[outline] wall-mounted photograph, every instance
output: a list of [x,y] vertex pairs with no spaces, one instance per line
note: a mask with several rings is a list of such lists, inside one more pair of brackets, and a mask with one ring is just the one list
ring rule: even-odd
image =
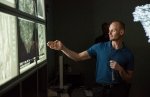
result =
[[34,0],[19,0],[19,5],[18,3],[19,9],[19,10],[27,13],[33,15],[35,15],[35,4]]
[[44,19],[45,19],[45,11],[44,0],[37,0],[37,14],[39,18]]
[[16,5],[15,0],[0,0],[0,3],[2,3],[11,7],[15,8],[16,7],[15,3]]
[[18,41],[19,51],[18,49],[19,55],[20,71],[21,73],[31,68],[36,65],[36,45],[37,43],[35,39],[35,23],[31,21],[25,19],[19,18],[19,29],[20,27],[19,32]]
[[1,85],[5,83],[11,79],[17,76],[18,74],[18,55],[17,51],[18,53],[17,39],[16,22],[16,17],[2,12],[0,12],[0,85]]
[[37,23],[39,24],[37,24],[38,30],[38,61],[37,62],[39,63],[45,60],[46,60],[47,56],[46,58],[46,38],[45,25]]

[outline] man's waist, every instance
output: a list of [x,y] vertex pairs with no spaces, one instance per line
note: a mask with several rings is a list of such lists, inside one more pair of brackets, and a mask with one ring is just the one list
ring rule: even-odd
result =
[[128,86],[127,84],[123,83],[117,83],[113,84],[103,83],[97,83],[97,85],[98,87],[111,88],[115,87]]
[[97,84],[98,87],[111,88],[117,85],[115,84]]

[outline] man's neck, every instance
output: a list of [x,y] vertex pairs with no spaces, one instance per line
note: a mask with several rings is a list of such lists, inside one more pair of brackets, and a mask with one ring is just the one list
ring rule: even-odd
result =
[[121,41],[112,41],[112,47],[115,49],[119,49],[123,47],[123,42]]

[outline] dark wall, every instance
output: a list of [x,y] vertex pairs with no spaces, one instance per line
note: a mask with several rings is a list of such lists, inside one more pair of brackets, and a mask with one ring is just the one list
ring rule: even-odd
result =
[[[47,30],[46,34],[47,42],[50,40],[53,40],[55,38],[55,34],[53,30],[54,27],[53,22],[54,22],[53,19],[54,18],[53,15],[53,0],[45,0],[45,8],[46,14],[45,12],[46,16],[46,30]],[[56,66],[55,65],[56,63],[55,59],[56,61],[55,57],[55,53],[52,49],[51,51],[47,46],[47,52],[48,66],[48,77],[49,81],[50,81],[55,78],[55,74]]]
[[[94,43],[94,39],[101,34],[100,29],[101,24],[106,21],[110,21],[114,19],[118,19],[123,21],[126,25],[126,31],[125,42],[128,47],[132,50],[135,56],[135,71],[131,90],[130,97],[148,97],[150,88],[150,76],[150,72],[149,74],[150,68],[149,62],[150,50],[150,44],[147,43],[148,40],[143,29],[142,25],[138,21],[137,23],[133,22],[133,18],[132,13],[134,10],[134,6],[145,4],[149,2],[148,0],[112,0],[114,1],[108,0],[54,0],[53,4],[53,11],[54,9],[53,18],[53,31],[55,35],[54,39],[58,39],[62,41],[67,47],[78,52],[85,50],[89,47]],[[65,56],[65,61],[64,63],[70,64],[72,68],[72,72],[76,73],[80,73],[84,75],[85,79],[84,78],[85,83],[89,83],[94,80],[95,63],[94,60],[90,61],[78,62],[79,63],[74,62],[66,57]]]
[[[90,2],[90,0],[55,0],[54,3],[54,31],[56,35],[56,39],[58,39],[62,41],[67,47],[78,52],[83,51],[81,50],[86,50],[93,42],[95,32],[94,29],[95,25],[94,20],[94,10],[93,5],[94,7],[94,1]],[[72,69],[72,72],[75,74],[79,74],[83,75],[85,83],[91,82],[93,78],[94,80],[94,71],[95,63],[94,63],[90,60],[91,61],[79,62],[77,63],[65,57],[64,63],[67,64],[71,65]]]

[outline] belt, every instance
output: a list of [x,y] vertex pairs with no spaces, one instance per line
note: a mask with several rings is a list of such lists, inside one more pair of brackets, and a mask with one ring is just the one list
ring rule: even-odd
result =
[[99,87],[107,88],[111,88],[116,87],[121,85],[119,84],[98,84]]
[[100,84],[99,86],[106,88],[111,88],[115,86],[112,84]]

